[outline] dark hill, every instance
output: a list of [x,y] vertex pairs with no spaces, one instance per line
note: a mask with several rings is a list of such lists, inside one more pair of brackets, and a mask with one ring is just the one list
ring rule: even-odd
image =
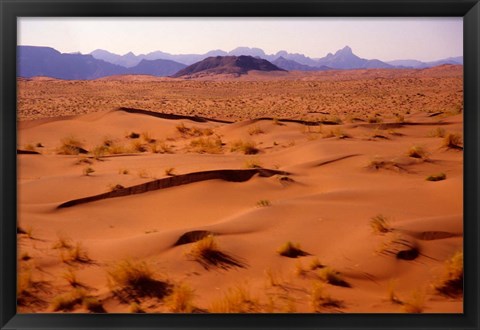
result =
[[285,57],[280,56],[280,57],[273,61],[272,63],[280,68],[291,71],[295,70],[304,71],[317,71],[330,70],[332,69],[326,66],[315,67],[299,63],[293,60],[289,60],[284,58]]
[[177,72],[173,77],[178,77],[197,74],[201,73],[206,74],[235,74],[237,75],[244,74],[251,70],[266,71],[287,71],[278,67],[266,60],[249,56],[217,56],[215,57],[209,57],[199,62],[193,64]]

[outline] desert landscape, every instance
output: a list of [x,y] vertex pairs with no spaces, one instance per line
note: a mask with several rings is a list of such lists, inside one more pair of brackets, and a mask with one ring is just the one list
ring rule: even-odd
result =
[[141,75],[117,75],[89,80],[64,80],[45,77],[18,78],[18,312],[23,313],[67,312],[78,313],[463,313],[463,65],[443,65],[421,69],[366,69],[311,71],[250,71],[245,74],[195,74],[176,78]]

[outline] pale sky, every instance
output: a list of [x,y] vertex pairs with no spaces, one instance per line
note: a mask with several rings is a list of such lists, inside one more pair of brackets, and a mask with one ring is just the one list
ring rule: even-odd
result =
[[463,55],[463,21],[462,17],[444,18],[144,18],[31,18],[23,17],[18,19],[18,45],[49,46],[61,52],[80,52],[85,55],[96,49],[103,49],[120,55],[131,51],[137,55],[159,50],[173,54],[202,54],[215,49],[229,51],[239,46],[262,48],[268,55],[284,49],[290,53],[301,53],[313,58],[322,57],[347,45],[351,47],[356,55],[369,59],[379,59],[385,61],[400,59],[413,59],[428,61]]

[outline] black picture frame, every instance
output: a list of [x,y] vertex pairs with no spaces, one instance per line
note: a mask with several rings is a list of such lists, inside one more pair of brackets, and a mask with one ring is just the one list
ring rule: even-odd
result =
[[[0,329],[303,329],[307,328],[330,329],[479,329],[479,245],[479,160],[480,122],[479,59],[480,5],[477,0],[279,0],[241,0],[139,0],[0,0],[1,30],[0,59],[1,63],[0,118],[0,189],[1,230],[0,235],[0,296]],[[78,16],[90,17],[109,16],[176,16],[191,17],[198,16],[221,17],[243,16],[272,17],[311,17],[320,16],[353,17],[395,16],[410,17],[463,17],[464,21],[464,229],[465,280],[464,314],[287,314],[165,314],[16,314],[16,88],[16,59],[17,17]]]

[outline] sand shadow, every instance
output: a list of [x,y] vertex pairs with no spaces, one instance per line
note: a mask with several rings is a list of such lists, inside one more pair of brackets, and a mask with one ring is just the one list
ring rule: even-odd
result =
[[203,269],[209,270],[212,268],[218,268],[224,270],[228,270],[235,267],[242,268],[246,268],[247,266],[246,262],[237,257],[231,255],[217,250],[209,250],[204,252],[199,256],[193,260],[197,262],[205,268]]

